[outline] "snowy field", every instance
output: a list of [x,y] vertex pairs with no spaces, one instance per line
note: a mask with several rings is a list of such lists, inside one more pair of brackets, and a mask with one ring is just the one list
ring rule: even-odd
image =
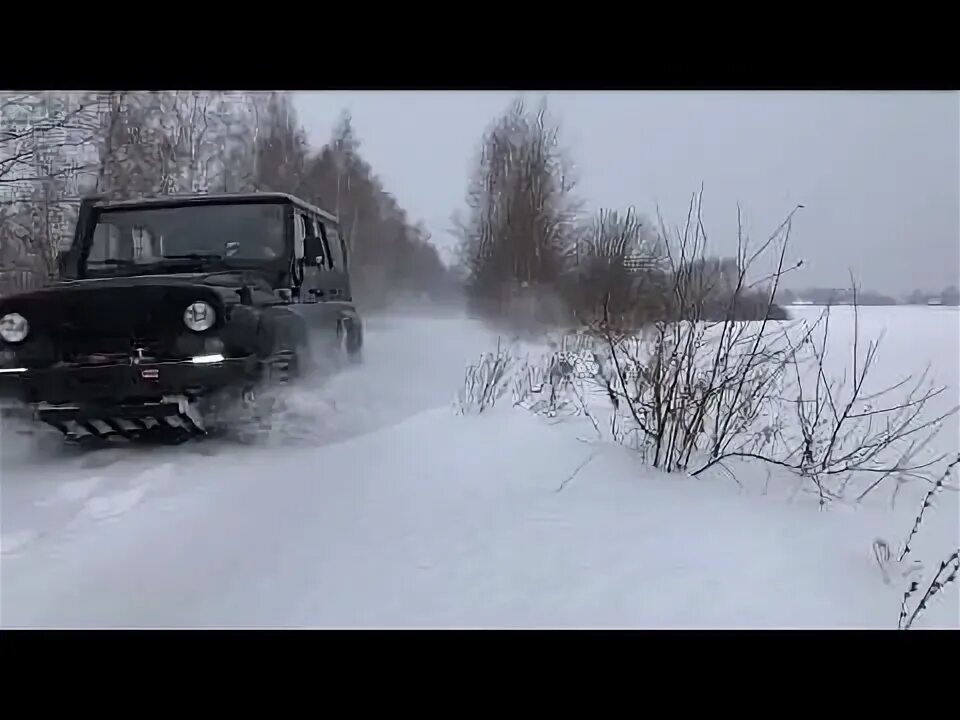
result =
[[[624,446],[586,441],[580,424],[547,422],[507,403],[477,417],[457,416],[452,406],[467,364],[496,346],[497,336],[474,320],[421,316],[369,320],[364,365],[299,395],[278,434],[256,448],[216,440],[172,449],[112,449],[81,454],[66,452],[54,441],[21,435],[7,426],[0,437],[0,624],[7,627],[439,627],[896,628],[907,568],[891,565],[886,582],[871,545],[881,537],[896,552],[910,530],[928,484],[906,485],[891,504],[891,493],[881,489],[859,505],[834,503],[819,511],[816,496],[791,478],[744,461],[734,466],[740,485],[722,471],[691,477],[653,472]],[[884,378],[918,372],[930,361],[936,380],[951,387],[929,412],[955,405],[960,384],[960,322],[955,308],[862,308],[863,338],[886,331],[876,370]],[[910,557],[923,562],[913,578],[924,577],[958,545],[960,514],[955,474],[924,519]],[[956,582],[934,600],[916,627],[960,627]],[[837,354],[849,353],[851,315],[836,311],[832,331]],[[959,429],[954,416],[939,435],[940,452],[957,452]],[[817,314],[819,308],[792,308],[796,315]]]

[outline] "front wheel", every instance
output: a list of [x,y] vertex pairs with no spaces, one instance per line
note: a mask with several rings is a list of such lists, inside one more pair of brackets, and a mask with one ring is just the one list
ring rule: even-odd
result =
[[215,436],[231,439],[244,444],[255,444],[269,438],[273,431],[276,416],[284,409],[284,401],[278,386],[266,382],[233,390],[228,397],[221,398],[222,404],[208,415],[209,433]]
[[362,347],[357,347],[353,349],[345,348],[345,356],[348,365],[360,365],[363,361],[363,351]]
[[342,338],[341,347],[348,364],[355,365],[362,363],[363,357],[363,335],[362,326],[358,323],[352,322],[347,325],[345,329],[341,325],[341,336]]

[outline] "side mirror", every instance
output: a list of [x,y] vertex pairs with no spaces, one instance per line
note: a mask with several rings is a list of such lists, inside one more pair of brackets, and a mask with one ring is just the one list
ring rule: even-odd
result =
[[325,264],[325,256],[322,238],[314,235],[304,237],[304,259],[306,264],[310,266],[321,266]]

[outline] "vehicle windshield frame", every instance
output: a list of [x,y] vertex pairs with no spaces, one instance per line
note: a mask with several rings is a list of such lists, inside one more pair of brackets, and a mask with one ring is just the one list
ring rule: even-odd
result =
[[[272,273],[286,271],[293,250],[290,229],[292,218],[292,206],[287,202],[272,198],[268,200],[236,201],[147,203],[123,205],[108,205],[91,208],[91,213],[70,250],[73,260],[67,269],[67,276],[76,279],[92,279],[148,275],[159,275],[187,271],[199,272],[233,270],[260,270]],[[133,260],[128,263],[119,259],[112,263],[103,263],[89,260],[94,247],[96,230],[106,224],[101,221],[105,216],[138,215],[149,217],[151,213],[183,212],[185,216],[195,212],[201,213],[212,208],[252,206],[268,205],[280,209],[280,227],[282,234],[282,250],[273,258],[236,257],[227,255],[226,250],[217,257],[201,258],[181,258],[158,255],[152,260]],[[197,252],[204,253],[200,247]]]

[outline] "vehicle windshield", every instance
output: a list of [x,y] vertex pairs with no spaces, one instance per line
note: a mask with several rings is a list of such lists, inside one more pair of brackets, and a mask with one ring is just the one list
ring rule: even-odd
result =
[[270,262],[282,257],[285,253],[284,208],[282,204],[247,203],[243,204],[194,205],[168,208],[141,208],[105,210],[99,214],[87,259],[88,272],[98,273],[126,266],[163,265],[179,261],[214,262],[229,266],[231,261],[256,262]]

